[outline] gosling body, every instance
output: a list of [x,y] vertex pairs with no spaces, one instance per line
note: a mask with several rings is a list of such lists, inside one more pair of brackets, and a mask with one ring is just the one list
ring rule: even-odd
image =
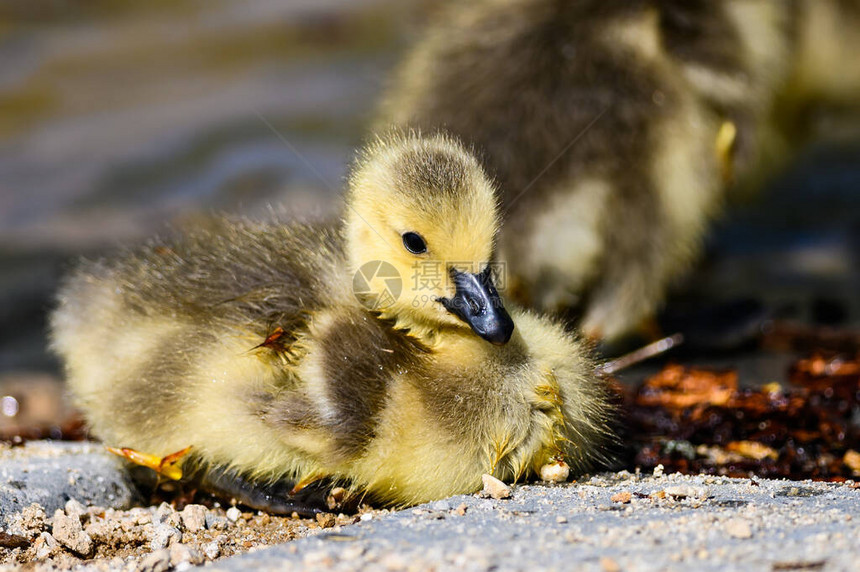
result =
[[[442,136],[425,139],[409,135],[391,137],[372,146],[353,174],[344,225],[238,222],[223,221],[172,241],[157,241],[114,260],[87,264],[67,281],[52,319],[54,346],[65,361],[70,388],[95,433],[107,443],[162,456],[192,445],[196,462],[205,468],[229,470],[249,481],[306,483],[323,478],[344,482],[384,503],[404,505],[480,489],[483,472],[511,481],[537,473],[542,465],[563,460],[580,471],[601,457],[609,433],[607,393],[580,343],[552,321],[515,308],[509,309],[515,328],[506,343],[488,342],[495,337],[463,322],[434,299],[456,296],[450,284],[414,292],[410,287],[415,256],[399,242],[406,229],[419,230],[433,258],[481,264],[491,260],[496,223],[494,191],[472,157],[456,143]],[[354,291],[354,275],[367,261],[382,260],[399,269],[403,291],[397,300],[371,306]],[[390,288],[390,283],[376,281],[368,289]],[[415,305],[418,295],[430,297],[430,303]]]
[[498,249],[515,282],[513,292],[523,304],[552,312],[576,311],[588,336],[612,339],[632,330],[654,314],[670,284],[695,260],[710,219],[719,211],[727,187],[737,181],[751,186],[782,163],[801,134],[783,120],[787,111],[802,108],[812,100],[859,104],[860,66],[849,53],[858,46],[860,3],[831,0],[616,1],[482,0],[446,6],[401,66],[380,113],[379,124],[447,129],[482,151],[489,171],[500,183],[507,218]]

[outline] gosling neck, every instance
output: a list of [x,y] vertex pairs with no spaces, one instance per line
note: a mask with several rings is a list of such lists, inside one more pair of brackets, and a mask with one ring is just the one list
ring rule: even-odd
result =
[[431,350],[440,350],[444,348],[461,347],[473,347],[481,349],[481,353],[492,352],[498,348],[475,334],[468,326],[429,320],[422,315],[409,311],[396,311],[390,308],[379,312],[379,317],[392,323],[395,329],[403,332]]

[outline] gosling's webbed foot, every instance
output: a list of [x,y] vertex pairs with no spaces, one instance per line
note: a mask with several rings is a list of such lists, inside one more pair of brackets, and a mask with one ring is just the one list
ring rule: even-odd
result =
[[182,464],[193,447],[190,446],[162,457],[142,452],[129,448],[116,448],[108,446],[105,448],[110,452],[124,458],[135,465],[151,469],[160,477],[176,481],[181,480],[183,476]]
[[324,478],[312,481],[301,487],[291,480],[283,480],[270,483],[255,481],[230,469],[219,467],[209,467],[200,471],[195,476],[201,489],[220,497],[232,498],[238,503],[254,509],[277,515],[289,515],[296,513],[304,517],[310,517],[322,512],[354,512],[357,508],[359,498],[346,496],[344,489],[335,489],[330,479]]
[[155,491],[158,487],[191,491],[200,490],[254,509],[277,515],[290,515],[294,513],[307,517],[324,512],[355,512],[359,499],[348,497],[343,489],[333,492],[333,483],[327,478],[308,479],[298,483],[288,480],[282,480],[269,483],[252,480],[232,469],[215,466],[199,466],[196,459],[188,455],[192,447],[161,457],[131,449],[106,447],[109,451],[128,460],[132,464],[131,471],[133,480],[144,489]]

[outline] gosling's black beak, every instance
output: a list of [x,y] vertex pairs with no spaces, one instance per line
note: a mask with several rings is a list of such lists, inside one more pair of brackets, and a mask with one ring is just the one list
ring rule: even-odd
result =
[[457,316],[469,325],[475,333],[484,339],[496,345],[502,345],[508,342],[514,329],[514,323],[504,307],[492,280],[491,271],[489,265],[483,272],[476,274],[461,272],[453,268],[449,272],[456,288],[454,296],[450,298],[438,298],[439,302],[450,312]]

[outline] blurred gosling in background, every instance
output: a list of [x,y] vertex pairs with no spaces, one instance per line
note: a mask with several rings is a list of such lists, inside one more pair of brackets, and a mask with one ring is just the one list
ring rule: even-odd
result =
[[700,250],[709,219],[719,211],[726,188],[737,181],[753,186],[782,162],[793,148],[810,134],[805,122],[813,105],[860,109],[860,2],[853,0],[483,0],[448,4],[400,68],[380,115],[379,124],[448,130],[484,154],[488,171],[500,183],[505,220],[498,251],[513,279],[512,295],[521,302],[546,312],[575,311],[587,336],[611,339],[633,330],[655,314],[671,281],[690,267]]

